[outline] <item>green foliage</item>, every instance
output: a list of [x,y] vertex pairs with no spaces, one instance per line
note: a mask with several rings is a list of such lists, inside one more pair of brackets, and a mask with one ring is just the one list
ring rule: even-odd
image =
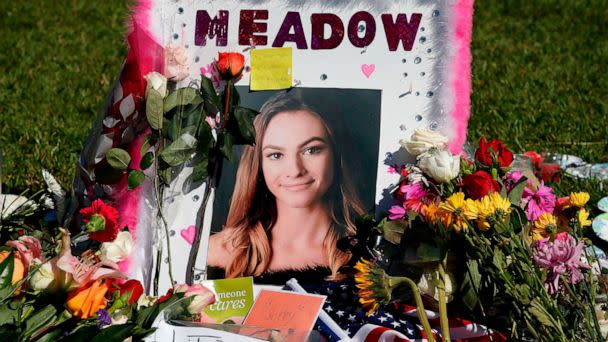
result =
[[120,170],[126,170],[129,166],[131,158],[127,151],[119,148],[112,148],[106,152],[106,157],[108,164],[115,169]]

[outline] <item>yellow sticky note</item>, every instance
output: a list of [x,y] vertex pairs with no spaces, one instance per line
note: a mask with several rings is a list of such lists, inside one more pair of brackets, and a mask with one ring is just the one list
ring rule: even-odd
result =
[[292,65],[292,47],[284,48],[258,49],[251,50],[250,61],[251,61],[250,82],[250,89],[254,91],[261,90],[269,90],[286,89],[291,87],[293,74]]

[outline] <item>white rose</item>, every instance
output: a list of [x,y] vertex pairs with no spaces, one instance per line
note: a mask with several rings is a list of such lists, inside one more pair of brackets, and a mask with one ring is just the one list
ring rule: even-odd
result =
[[431,148],[445,148],[448,142],[448,138],[441,133],[425,129],[416,129],[409,139],[404,139],[400,141],[401,146],[403,146],[411,155],[417,156],[427,151]]
[[133,245],[133,240],[130,233],[127,231],[119,232],[115,240],[111,242],[105,242],[101,244],[100,251],[101,255],[100,256],[101,260],[109,260],[115,262],[119,262],[123,260],[129,256],[131,252]]
[[167,78],[161,74],[157,72],[153,71],[153,72],[148,73],[145,77],[147,81],[147,86],[146,93],[149,89],[153,89],[160,93],[162,97],[165,97],[167,92]]
[[143,294],[142,294],[138,300],[137,303],[137,308],[139,309],[143,307],[149,307],[156,303],[156,302],[158,299],[158,298],[154,296],[150,296]]
[[29,281],[29,285],[31,289],[37,292],[45,290],[49,288],[55,279],[52,266],[50,262],[46,262],[42,263],[39,259],[34,259],[30,265],[30,268],[36,268],[39,264],[40,266],[32,275]]
[[419,156],[418,166],[419,166],[421,170],[438,182],[441,183],[447,182],[458,176],[460,169],[460,157],[452,155],[451,153],[445,150],[433,150]]

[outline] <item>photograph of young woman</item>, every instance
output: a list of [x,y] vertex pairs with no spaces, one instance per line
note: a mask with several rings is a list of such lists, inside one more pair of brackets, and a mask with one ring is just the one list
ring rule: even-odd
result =
[[338,138],[335,120],[323,117],[319,112],[303,101],[301,94],[297,89],[273,96],[264,104],[254,122],[256,133],[256,142],[254,146],[246,146],[239,163],[228,215],[224,229],[210,237],[208,253],[208,265],[211,271],[224,271],[224,277],[254,276],[257,283],[281,283],[292,277],[303,279],[340,278],[339,268],[347,263],[351,256],[337,249],[336,242],[341,238],[355,233],[354,219],[364,211],[352,181],[349,168],[344,158],[344,148],[352,148],[335,143]]

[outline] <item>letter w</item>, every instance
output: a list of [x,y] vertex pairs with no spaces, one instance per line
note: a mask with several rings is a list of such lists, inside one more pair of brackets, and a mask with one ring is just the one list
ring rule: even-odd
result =
[[229,12],[225,10],[220,10],[217,16],[212,19],[211,18],[206,10],[198,10],[196,14],[195,35],[195,46],[206,46],[207,36],[211,39],[216,38],[216,46],[227,46],[227,40]]
[[417,33],[418,27],[421,21],[422,14],[418,13],[412,13],[409,23],[405,13],[399,13],[394,23],[391,14],[382,14],[381,16],[383,23],[390,52],[391,51],[396,51],[401,40],[405,51],[411,51]]

